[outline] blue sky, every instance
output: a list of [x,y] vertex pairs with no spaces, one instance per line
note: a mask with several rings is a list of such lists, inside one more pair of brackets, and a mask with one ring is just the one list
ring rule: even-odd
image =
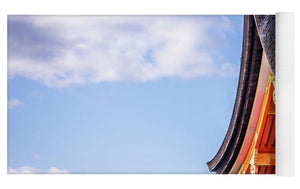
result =
[[8,165],[10,173],[209,173],[205,163],[213,157],[219,148],[225,135],[231,117],[237,85],[242,43],[243,16],[8,16]]

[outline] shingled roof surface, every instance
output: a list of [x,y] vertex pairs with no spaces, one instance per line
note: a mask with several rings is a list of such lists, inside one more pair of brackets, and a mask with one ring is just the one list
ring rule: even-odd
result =
[[254,17],[257,27],[261,42],[266,55],[272,71],[273,75],[275,76],[276,72],[275,74],[275,15],[255,15]]

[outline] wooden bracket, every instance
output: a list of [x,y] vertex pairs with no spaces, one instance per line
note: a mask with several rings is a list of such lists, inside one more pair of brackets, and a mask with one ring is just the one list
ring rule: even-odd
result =
[[255,157],[254,162],[256,166],[265,166],[274,165],[275,167],[275,153],[257,153]]

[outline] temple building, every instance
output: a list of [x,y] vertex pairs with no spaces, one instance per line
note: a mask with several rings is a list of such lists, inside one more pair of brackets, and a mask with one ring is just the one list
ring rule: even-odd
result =
[[246,15],[244,19],[243,44],[239,80],[237,92],[233,111],[229,126],[223,142],[216,155],[207,163],[209,170],[221,174],[275,174],[275,106],[276,108],[275,86],[275,15]]

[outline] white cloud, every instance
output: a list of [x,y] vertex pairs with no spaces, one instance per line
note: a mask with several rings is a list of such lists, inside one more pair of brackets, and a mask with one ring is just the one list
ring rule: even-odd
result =
[[38,171],[34,168],[27,166],[23,166],[25,167],[21,167],[17,169],[9,168],[8,169],[8,173],[13,174],[28,174],[37,173]]
[[61,170],[55,167],[51,167],[50,169],[49,167],[49,171],[48,169],[47,173],[52,174],[66,174],[69,172],[66,170]]
[[24,167],[20,167],[16,169],[10,168],[8,168],[8,173],[11,174],[68,174],[68,171],[66,170],[62,170],[55,167],[51,167],[46,171],[41,170],[28,166],[22,166]]
[[8,34],[9,54],[9,78],[19,75],[40,82],[51,87],[63,87],[75,84],[96,83],[110,81],[145,81],[157,79],[164,77],[172,77],[189,78],[214,75],[219,76],[235,76],[237,72],[235,67],[230,63],[219,62],[214,58],[226,40],[226,34],[232,30],[230,20],[223,16],[122,16],[9,16],[9,30]]
[[8,102],[8,108],[10,109],[14,108],[23,104],[19,99],[15,98],[11,99],[9,99]]

